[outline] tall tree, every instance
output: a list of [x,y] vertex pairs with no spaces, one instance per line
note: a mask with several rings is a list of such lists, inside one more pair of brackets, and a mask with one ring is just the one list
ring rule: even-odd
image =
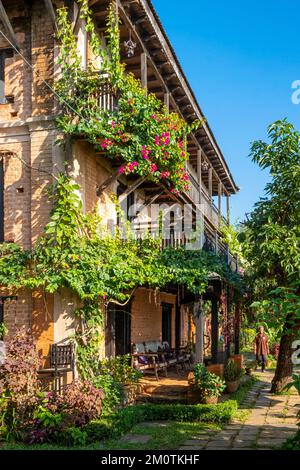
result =
[[280,346],[280,351],[275,374],[272,384],[272,392],[279,392],[290,378],[292,371],[292,343],[299,336],[300,316],[300,167],[300,134],[291,124],[285,120],[276,122],[268,128],[269,142],[257,141],[252,144],[251,153],[252,160],[258,164],[262,169],[269,169],[270,179],[265,188],[265,197],[255,204],[254,209],[245,225],[246,229],[241,235],[246,256],[249,262],[249,274],[253,281],[253,287],[254,293],[259,301],[255,303],[260,313],[263,312],[264,318],[270,324],[281,325],[282,331]]

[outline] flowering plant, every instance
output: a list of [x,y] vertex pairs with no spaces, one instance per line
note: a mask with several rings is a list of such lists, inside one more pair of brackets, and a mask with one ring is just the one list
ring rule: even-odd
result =
[[109,157],[119,162],[119,174],[136,174],[146,177],[155,182],[164,184],[173,192],[187,191],[189,187],[189,178],[185,168],[189,157],[187,150],[186,136],[200,125],[198,120],[190,126],[176,113],[170,112],[155,95],[147,93],[133,74],[125,73],[124,66],[120,61],[119,24],[114,3],[109,7],[107,24],[108,46],[104,51],[96,34],[86,0],[81,0],[81,16],[85,21],[87,30],[90,34],[91,44],[95,57],[101,56],[102,64],[101,72],[114,95],[118,98],[116,108],[109,110],[103,109],[98,102],[97,93],[104,80],[95,71],[91,62],[86,70],[82,70],[76,50],[76,40],[67,17],[66,8],[59,9],[59,38],[61,42],[61,58],[62,75],[56,87],[61,99],[63,113],[58,120],[58,126],[67,134],[84,136],[98,151],[103,152]]
[[225,390],[226,386],[225,382],[220,377],[213,373],[208,372],[203,364],[197,364],[194,368],[194,374],[196,385],[200,392],[203,397],[211,397],[213,396],[218,397]]

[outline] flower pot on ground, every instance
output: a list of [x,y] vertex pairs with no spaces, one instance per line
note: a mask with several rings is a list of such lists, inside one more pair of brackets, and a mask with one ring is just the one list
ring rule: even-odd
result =
[[201,403],[204,404],[217,404],[218,402],[218,396],[205,396],[207,397],[202,397]]
[[228,393],[232,393],[236,392],[239,387],[240,380],[241,374],[241,369],[234,359],[230,358],[227,363],[224,370],[224,376],[226,383]]
[[230,359],[231,359],[236,363],[238,367],[242,370],[244,363],[244,355],[242,354],[234,354],[236,355],[232,355]]
[[226,385],[224,381],[220,377],[215,374],[208,371],[203,364],[196,364],[194,368],[195,388],[198,392],[199,400],[201,403],[210,404],[217,403],[218,398],[225,389]]

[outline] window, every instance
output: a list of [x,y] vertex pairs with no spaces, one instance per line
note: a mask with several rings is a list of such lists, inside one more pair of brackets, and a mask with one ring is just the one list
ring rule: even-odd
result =
[[7,58],[9,58],[13,57],[13,50],[11,49],[1,49],[0,52],[0,104],[5,104],[8,102],[8,98],[5,94],[5,62]]

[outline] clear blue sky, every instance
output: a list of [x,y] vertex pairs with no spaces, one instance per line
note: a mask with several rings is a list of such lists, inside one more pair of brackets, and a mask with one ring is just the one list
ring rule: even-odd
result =
[[232,219],[243,218],[246,212],[250,212],[253,204],[262,195],[267,178],[251,161],[249,157],[250,142],[259,139],[266,139],[266,127],[276,120],[286,117],[300,130],[300,106],[293,105],[291,99],[292,90],[291,85],[294,80],[300,80],[300,63],[299,10],[296,3],[279,0],[255,0],[249,1],[225,0],[152,0],[189,81],[197,97],[202,110],[214,133],[240,189],[240,193],[232,198],[231,205]]

